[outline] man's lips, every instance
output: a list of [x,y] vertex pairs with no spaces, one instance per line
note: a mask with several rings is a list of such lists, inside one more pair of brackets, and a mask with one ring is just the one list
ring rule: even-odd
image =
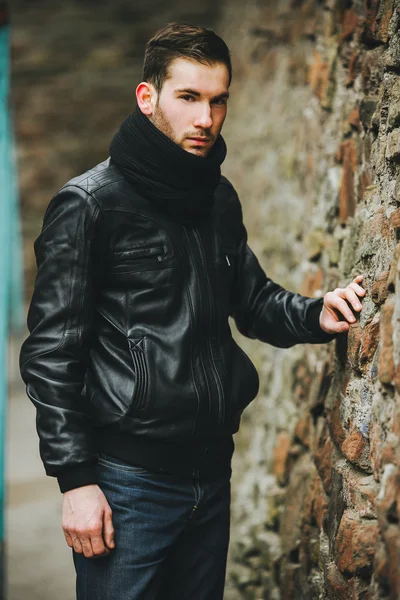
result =
[[200,137],[190,137],[189,140],[193,141],[198,145],[206,145],[210,140],[210,138]]

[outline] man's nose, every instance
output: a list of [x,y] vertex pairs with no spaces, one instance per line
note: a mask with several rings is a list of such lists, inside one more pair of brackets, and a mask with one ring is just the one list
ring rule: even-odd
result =
[[195,127],[200,127],[204,129],[209,129],[212,125],[212,123],[211,108],[209,104],[204,104],[201,108],[196,116],[196,118],[194,124]]

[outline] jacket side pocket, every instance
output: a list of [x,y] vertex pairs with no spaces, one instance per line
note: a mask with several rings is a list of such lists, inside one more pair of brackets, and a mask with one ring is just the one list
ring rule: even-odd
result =
[[131,417],[137,411],[143,411],[147,403],[148,389],[148,373],[145,350],[145,337],[135,339],[128,339],[130,353],[132,358],[135,373],[136,381],[131,405],[128,412]]

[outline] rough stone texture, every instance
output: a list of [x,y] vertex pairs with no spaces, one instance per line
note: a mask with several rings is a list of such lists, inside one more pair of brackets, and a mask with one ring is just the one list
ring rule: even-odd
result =
[[[348,3],[337,0],[286,2],[247,4],[224,17],[223,30],[232,48],[236,72],[225,133],[230,149],[225,171],[237,188],[242,199],[250,243],[269,275],[288,288],[313,297],[347,284],[355,274],[363,273],[366,293],[361,313],[347,335],[329,345],[279,350],[239,338],[262,373],[259,398],[244,412],[242,429],[236,437],[232,540],[228,582],[246,555],[240,549],[240,540],[249,535],[254,553],[259,546],[258,535],[274,532],[276,562],[256,564],[241,581],[236,598],[323,599],[398,599],[400,593],[398,499],[400,495],[398,472],[400,461],[400,300],[399,291],[400,265],[399,237],[400,183],[400,86],[399,3],[392,0]],[[264,486],[266,495],[278,502],[272,512],[270,499],[254,492]],[[254,579],[265,582],[253,587]]]
[[43,0],[33,5],[17,0],[13,5],[13,92],[24,220],[28,299],[34,274],[32,242],[39,229],[43,210],[53,192],[70,177],[106,157],[109,140],[124,115],[132,109],[135,83],[139,81],[143,44],[150,32],[168,19],[187,19],[213,26],[224,36],[232,50],[234,73],[228,118],[224,130],[229,151],[224,171],[240,193],[251,246],[270,277],[290,289],[314,297],[347,284],[355,274],[363,273],[366,293],[362,311],[348,334],[327,345],[277,349],[237,336],[261,373],[260,397],[245,411],[236,443],[233,484],[232,537],[225,600],[321,600],[398,600],[400,592],[400,477],[400,171],[400,20],[398,0],[323,0],[277,0],[273,3],[257,0],[200,4],[118,1],[111,3],[68,2],[56,6]]

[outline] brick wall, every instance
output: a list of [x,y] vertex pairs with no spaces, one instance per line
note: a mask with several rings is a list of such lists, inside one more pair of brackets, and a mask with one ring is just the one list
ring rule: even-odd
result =
[[252,2],[227,13],[221,26],[234,54],[235,76],[226,131],[229,153],[225,172],[235,184],[242,199],[251,244],[269,275],[290,289],[313,297],[347,283],[357,274],[364,273],[366,293],[361,314],[347,335],[328,345],[276,349],[239,337],[262,374],[261,393],[244,415],[243,426],[236,438],[232,541],[226,598],[301,600],[320,599],[398,599],[400,595],[400,531],[399,527],[400,491],[400,261],[400,48],[399,9],[392,0],[368,2],[280,0],[273,3]]

